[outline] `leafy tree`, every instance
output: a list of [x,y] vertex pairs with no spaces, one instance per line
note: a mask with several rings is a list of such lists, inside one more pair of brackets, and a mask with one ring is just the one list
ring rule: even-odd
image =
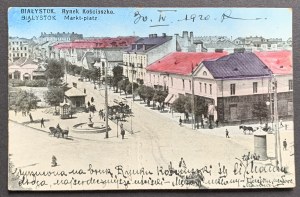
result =
[[268,109],[267,105],[263,102],[257,102],[259,103],[254,103],[253,106],[252,112],[253,116],[259,119],[261,125],[262,122],[262,119],[267,117],[268,115]]
[[115,89],[116,87],[116,92],[118,92],[118,82],[122,80],[123,78],[123,67],[119,66],[115,66],[112,71],[113,73],[112,84]]
[[49,61],[49,62],[46,67],[45,76],[48,80],[55,79],[59,79],[63,77],[64,75],[64,68],[62,64],[60,64],[62,63],[56,60],[52,59],[50,60]]
[[[83,67],[75,66],[74,71],[75,74],[80,75],[82,70],[84,70],[84,68]],[[85,68],[85,70],[86,70],[86,69]]]
[[159,90],[155,92],[153,99],[154,101],[159,103],[161,105],[164,101],[168,94],[167,92],[160,90]]
[[187,102],[187,97],[185,96],[178,96],[180,97],[176,98],[172,104],[172,108],[176,111],[180,113],[186,113],[186,108],[189,106],[185,103]]
[[[129,82],[126,86],[126,91],[128,94],[132,94],[132,83]],[[134,82],[133,83],[133,91],[134,91],[138,88],[138,84]]]
[[119,89],[124,91],[127,96],[127,94],[126,87],[129,82],[128,80],[122,80],[118,82],[118,85]]
[[59,106],[60,103],[63,102],[64,94],[64,92],[62,88],[56,87],[50,87],[46,93],[44,94],[44,98],[46,102],[47,103],[52,106],[55,106],[55,110],[57,106]]
[[149,106],[150,105],[150,101],[153,100],[153,99],[155,92],[154,88],[146,86],[145,88],[145,92],[144,97],[145,97],[147,101],[147,105]]
[[19,90],[13,98],[8,101],[10,101],[10,105],[14,105],[16,110],[19,111],[27,111],[27,112],[31,110],[31,109],[35,109],[37,107],[37,103],[38,97],[34,95],[35,94],[23,90]]
[[146,86],[144,85],[140,85],[136,90],[137,93],[141,99],[145,102],[146,98],[145,96],[145,92]]

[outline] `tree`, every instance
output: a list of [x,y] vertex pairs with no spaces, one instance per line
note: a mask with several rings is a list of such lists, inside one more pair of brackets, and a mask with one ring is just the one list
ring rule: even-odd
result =
[[87,70],[82,67],[76,66],[75,65],[74,72],[75,74],[80,75],[82,70]]
[[[126,86],[126,90],[127,94],[132,94],[132,83],[129,82]],[[138,84],[134,82],[133,83],[133,91],[134,91],[138,88]]]
[[126,87],[129,82],[128,80],[122,80],[118,82],[118,85],[119,89],[124,91],[127,96],[127,94]]
[[55,79],[59,79],[64,76],[64,68],[62,64],[60,64],[62,63],[56,60],[52,59],[50,60],[49,61],[49,62],[46,67],[45,76],[48,80]]
[[136,90],[137,93],[141,99],[145,102],[146,98],[145,96],[145,92],[146,86],[144,85],[140,85]]
[[268,115],[268,108],[266,104],[267,103],[261,102],[257,102],[259,103],[254,103],[253,106],[252,112],[253,116],[259,119],[261,125],[262,122],[262,119],[267,117]]
[[172,108],[177,112],[182,113],[186,113],[186,109],[185,105],[186,103],[186,97],[184,96],[178,96],[180,97],[176,98],[172,104]]
[[116,88],[116,92],[118,92],[118,82],[122,80],[123,78],[123,67],[119,66],[115,66],[112,71],[113,72],[113,76],[112,83],[113,87]]
[[150,101],[152,100],[155,93],[155,92],[154,88],[146,86],[145,89],[145,95],[144,95],[147,101],[147,105],[149,106],[150,105]]
[[38,97],[36,96],[32,93],[22,90],[18,91],[13,99],[10,99],[10,105],[14,105],[16,110],[19,111],[25,111],[29,112],[31,109],[35,109],[37,107],[37,103]]
[[164,91],[160,90],[159,90],[155,92],[153,99],[154,101],[159,103],[160,105],[164,102],[166,97],[167,97],[168,93]]
[[50,87],[46,93],[44,94],[44,98],[46,102],[47,103],[52,106],[55,106],[55,111],[56,109],[56,107],[59,106],[60,103],[63,102],[64,94],[64,92],[62,88],[56,87]]

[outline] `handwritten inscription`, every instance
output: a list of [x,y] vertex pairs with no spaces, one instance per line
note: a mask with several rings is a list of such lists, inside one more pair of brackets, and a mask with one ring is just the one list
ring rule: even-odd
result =
[[214,21],[219,21],[222,23],[226,21],[227,20],[241,20],[245,21],[250,20],[266,20],[267,18],[260,17],[250,18],[235,17],[233,14],[232,10],[228,9],[223,12],[221,16],[215,17],[211,17],[211,15],[209,14],[193,13],[195,14],[186,14],[182,17],[178,16],[177,15],[178,19],[174,21],[171,20],[175,18],[168,17],[168,13],[173,12],[177,12],[177,10],[157,10],[158,14],[156,18],[151,18],[148,16],[143,14],[139,11],[134,12],[134,24],[142,23],[150,23],[149,27],[168,26],[172,23],[177,22],[185,22],[189,21],[195,23],[193,22],[216,20]]
[[96,168],[90,163],[87,168],[73,169],[66,171],[62,170],[36,171],[25,170],[16,168],[11,173],[18,178],[18,185],[25,188],[29,187],[41,188],[45,189],[49,188],[62,187],[66,189],[69,187],[71,188],[85,186],[89,187],[104,188],[128,189],[133,188],[197,188],[242,187],[246,188],[273,187],[282,187],[288,185],[294,184],[293,177],[290,177],[287,168],[269,164],[268,165],[258,162],[259,157],[254,154],[247,153],[239,158],[236,158],[236,162],[231,166],[220,163],[213,165],[204,165],[197,168],[190,168],[186,165],[184,160],[180,160],[185,164],[173,165],[171,161],[168,166],[157,166],[155,170],[151,169],[147,169],[143,167],[134,169],[128,169],[121,165],[117,165],[111,168]]

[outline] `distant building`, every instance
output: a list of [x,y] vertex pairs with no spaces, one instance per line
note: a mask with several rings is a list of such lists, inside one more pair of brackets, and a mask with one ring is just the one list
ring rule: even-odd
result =
[[281,38],[271,38],[267,39],[260,36],[261,37],[255,36],[256,37],[249,36],[251,37],[240,37],[234,40],[233,42],[241,47],[243,47],[248,51],[254,51],[252,52],[259,51],[278,51],[283,50],[290,49]]
[[32,58],[21,57],[16,61],[12,63],[10,63],[8,68],[9,74],[9,79],[32,80],[35,79],[45,79],[45,69],[44,65],[31,59]]
[[40,44],[48,41],[49,42],[57,42],[55,41],[62,42],[69,42],[71,41],[83,39],[83,34],[78,34],[73,32],[71,33],[67,32],[69,33],[64,32],[60,33],[61,32],[53,33],[52,32],[48,33],[42,32],[39,38],[37,39]]
[[32,52],[32,47],[34,46],[34,42],[32,40],[23,38],[15,37],[9,37],[8,44],[8,58],[10,62],[13,62],[22,57],[30,57],[30,56]]
[[72,87],[72,88],[66,91],[65,92],[66,103],[69,103],[72,109],[73,108],[85,108],[85,100],[86,94],[78,89],[74,87]]

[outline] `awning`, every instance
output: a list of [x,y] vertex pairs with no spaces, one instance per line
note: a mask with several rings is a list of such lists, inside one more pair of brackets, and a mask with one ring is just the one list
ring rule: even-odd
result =
[[169,103],[169,102],[174,95],[172,94],[168,94],[164,101],[165,103]]
[[170,99],[169,103],[172,104],[177,98],[174,96]]

